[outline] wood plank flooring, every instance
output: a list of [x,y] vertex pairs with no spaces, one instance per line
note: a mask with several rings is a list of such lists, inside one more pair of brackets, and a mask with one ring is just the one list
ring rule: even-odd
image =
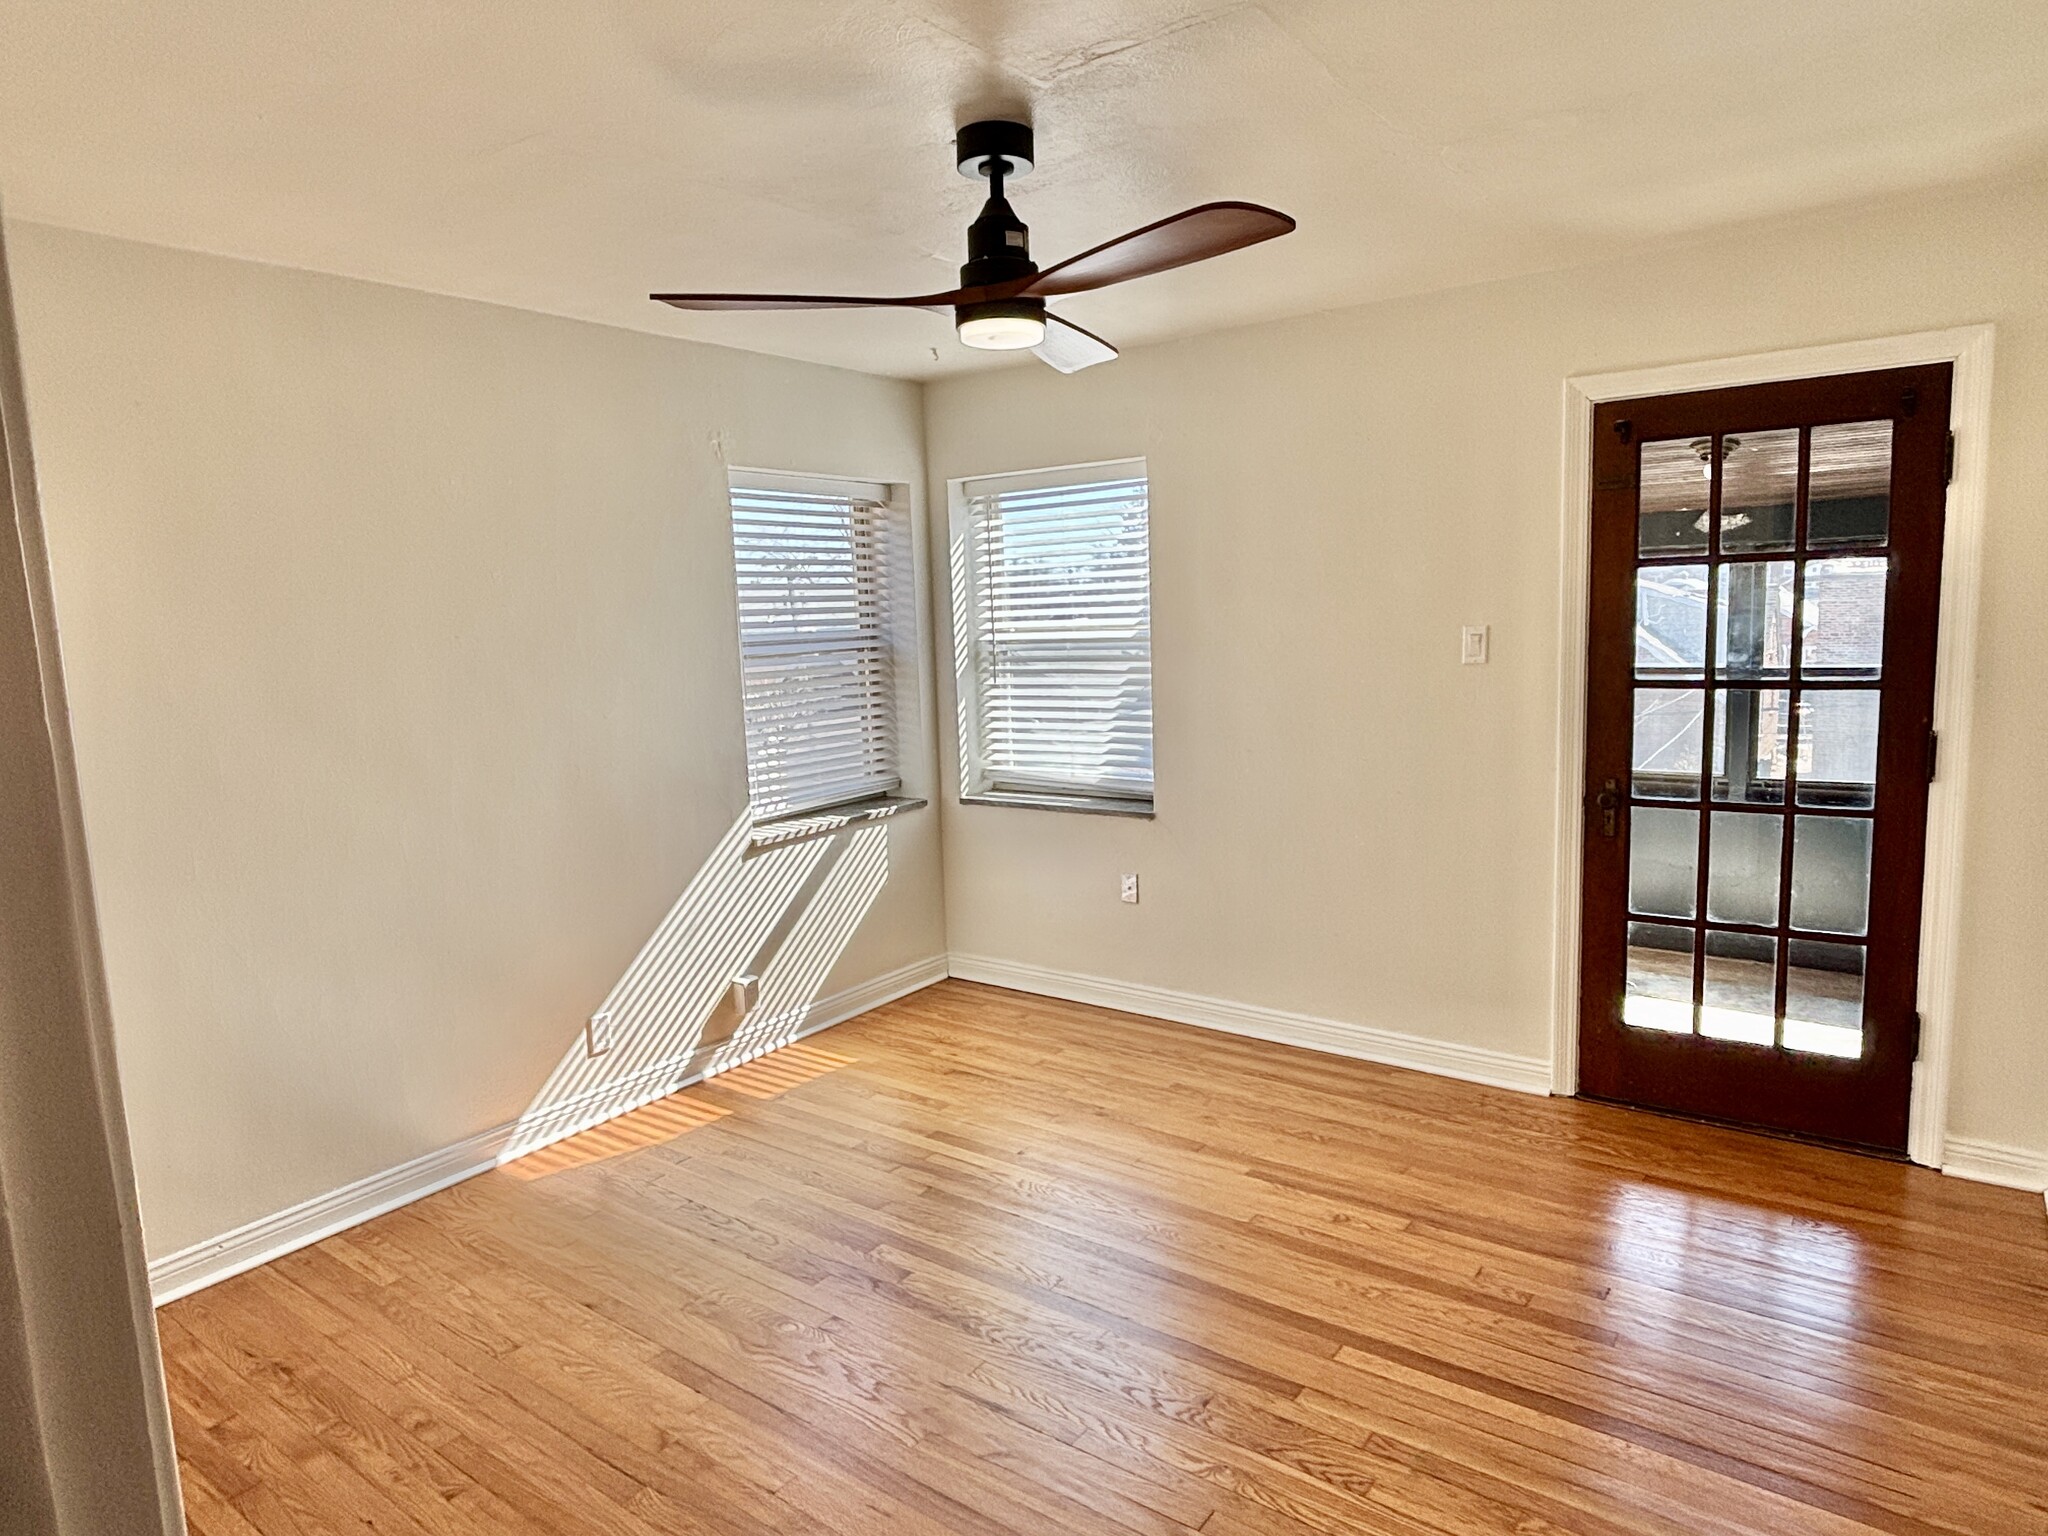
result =
[[2048,1228],[2040,1199],[1852,1156],[1573,1101],[1541,1100],[950,981],[600,1129],[166,1307],[160,1314],[191,1523],[196,1536],[453,1533],[959,1536],[1670,1533],[2048,1533]]

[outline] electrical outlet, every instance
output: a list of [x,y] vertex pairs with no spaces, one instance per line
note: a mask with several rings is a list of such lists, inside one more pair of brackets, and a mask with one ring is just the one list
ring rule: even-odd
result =
[[1490,634],[1490,626],[1463,626],[1461,633],[1461,664],[1468,665],[1484,664],[1488,661]]
[[1135,873],[1126,873],[1121,876],[1120,897],[1124,903],[1135,904],[1139,903],[1139,876]]
[[586,1026],[586,1054],[590,1057],[597,1057],[609,1051],[613,1045],[612,1018],[609,1009],[592,1015]]
[[734,1009],[743,1016],[750,1013],[757,1006],[759,999],[759,979],[757,975],[748,974],[735,977],[731,985],[730,994]]

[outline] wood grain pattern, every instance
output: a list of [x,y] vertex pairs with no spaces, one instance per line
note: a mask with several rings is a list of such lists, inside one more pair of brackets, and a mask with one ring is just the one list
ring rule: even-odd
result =
[[1899,1165],[1586,1103],[1545,1100],[949,981],[639,1113],[172,1304],[159,1314],[195,1536],[316,1536],[342,1532],[645,1536],[1035,1536],[1039,1533],[1447,1536],[2048,1533],[2048,1238],[2038,1200]]

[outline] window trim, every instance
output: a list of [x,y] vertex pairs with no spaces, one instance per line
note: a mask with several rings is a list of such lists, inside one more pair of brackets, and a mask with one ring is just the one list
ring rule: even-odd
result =
[[1157,819],[1153,799],[1043,791],[1020,791],[989,789],[978,792],[964,792],[957,798],[962,805],[1009,807],[1148,820]]
[[[883,819],[926,804],[906,791],[903,774],[903,705],[904,667],[914,657],[903,641],[904,625],[915,620],[915,565],[908,532],[912,504],[907,486],[861,478],[799,473],[731,465],[726,470],[727,541],[734,560],[734,594],[743,748],[747,713],[747,651],[741,623],[736,544],[733,540],[733,493],[746,491],[828,497],[871,506],[878,515],[877,539],[882,553],[880,640],[889,670],[886,708],[890,770],[886,780],[819,804],[806,804],[753,818],[750,847],[758,852],[830,834],[856,822]],[[746,779],[750,814],[753,809],[751,756],[749,752]]]
[[[1150,475],[1147,457],[1137,454],[1065,465],[958,477],[948,480],[949,539],[959,779],[957,799],[961,805],[996,806],[1155,820],[1157,779],[1145,793],[995,779],[988,770],[983,742],[978,647],[982,599],[976,577],[972,487],[999,480],[1006,491],[1031,491],[1092,484],[1115,478],[1142,478],[1147,485],[1146,584],[1149,611],[1152,569],[1150,534]],[[1152,647],[1148,621],[1148,673]]]

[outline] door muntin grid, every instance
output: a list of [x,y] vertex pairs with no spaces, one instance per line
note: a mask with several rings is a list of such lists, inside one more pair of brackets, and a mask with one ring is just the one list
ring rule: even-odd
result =
[[1622,1021],[1639,1029],[1809,1055],[1860,1058],[1869,1043],[1862,1016],[1888,580],[1892,422],[1874,421],[1643,442],[1640,449],[1635,570],[1634,745],[1628,795],[1628,947]]

